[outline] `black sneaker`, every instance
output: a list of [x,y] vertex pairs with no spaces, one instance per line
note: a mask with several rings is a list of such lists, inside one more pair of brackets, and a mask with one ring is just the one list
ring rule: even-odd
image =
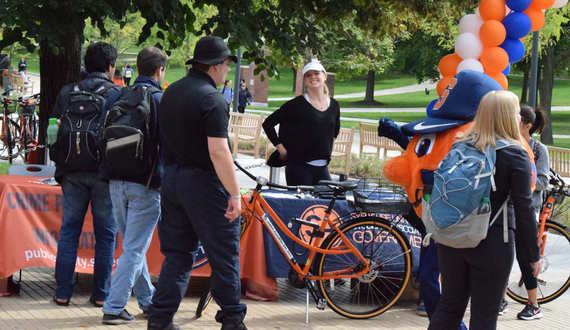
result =
[[242,320],[236,318],[230,317],[225,317],[222,322],[222,325],[221,330],[247,330],[247,329]]
[[176,325],[175,326],[172,322],[166,327],[157,327],[149,324],[147,330],[180,330],[180,327]]
[[523,311],[517,314],[517,318],[520,319],[525,320],[529,320],[538,319],[542,317],[542,315],[540,307],[535,305],[529,301],[528,301]]
[[507,301],[504,299],[503,299],[500,306],[498,314],[501,315],[508,312],[508,301]]
[[104,324],[113,325],[117,325],[124,324],[133,323],[135,319],[135,317],[129,313],[126,309],[123,309],[118,315],[110,314],[104,314],[104,315],[101,322]]

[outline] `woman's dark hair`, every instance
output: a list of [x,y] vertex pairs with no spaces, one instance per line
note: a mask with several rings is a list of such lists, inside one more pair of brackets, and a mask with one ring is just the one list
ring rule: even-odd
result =
[[114,78],[122,78],[121,70],[120,70],[116,68],[114,74]]
[[548,122],[548,118],[546,114],[540,106],[535,109],[529,106],[521,106],[521,110],[520,113],[521,117],[521,121],[525,124],[530,124],[532,125],[529,131],[530,136],[535,133],[535,132],[539,134],[546,128]]
[[225,80],[224,85],[225,86],[227,86],[228,82],[232,81],[228,79],[229,80]]

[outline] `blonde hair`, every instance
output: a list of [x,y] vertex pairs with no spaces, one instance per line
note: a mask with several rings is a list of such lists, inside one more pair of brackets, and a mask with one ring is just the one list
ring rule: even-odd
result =
[[325,82],[324,87],[324,94],[328,96],[329,94],[329,90]]
[[520,133],[518,117],[519,102],[518,98],[514,93],[507,91],[491,91],[484,96],[479,105],[477,113],[472,126],[466,131],[458,134],[456,142],[466,141],[470,141],[479,149],[483,152],[488,144],[493,147],[497,146],[496,141],[502,139],[509,140],[525,148]]

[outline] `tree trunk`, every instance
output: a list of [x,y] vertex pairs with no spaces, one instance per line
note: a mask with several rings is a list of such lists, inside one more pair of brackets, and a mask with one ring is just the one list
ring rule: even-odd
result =
[[554,82],[554,74],[557,64],[554,52],[554,47],[553,45],[545,47],[546,51],[543,56],[542,77],[539,84],[540,98],[540,104],[544,111],[548,117],[548,124],[544,131],[541,134],[541,140],[542,144],[553,145],[553,134],[551,122],[551,109],[552,93]]
[[[81,49],[81,41],[75,31],[62,31],[58,37],[61,41],[60,53],[57,56],[48,45],[48,39],[40,40],[40,88],[41,98],[39,116],[40,123],[39,134],[39,145],[46,145],[47,128],[50,116],[57,97],[62,87],[70,83],[80,81]],[[43,163],[45,159],[45,149],[39,149],[38,157],[38,161]]]
[[521,97],[521,103],[526,104],[527,102],[529,84],[529,80],[530,70],[525,68],[523,76],[523,81]]
[[292,91],[295,95],[296,92],[296,88],[297,74],[297,69],[293,67],[291,68],[293,72],[293,86]]
[[374,99],[374,95],[375,75],[375,71],[373,70],[369,70],[367,77],[367,83],[365,97],[364,102],[367,103],[372,104],[375,102]]

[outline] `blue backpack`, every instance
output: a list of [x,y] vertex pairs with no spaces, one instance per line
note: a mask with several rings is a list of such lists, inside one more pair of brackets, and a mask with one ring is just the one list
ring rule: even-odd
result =
[[497,148],[487,147],[484,154],[469,141],[455,143],[449,153],[444,157],[435,171],[433,189],[428,202],[423,201],[422,212],[422,219],[425,225],[428,237],[424,242],[429,242],[429,237],[441,244],[456,248],[469,248],[476,247],[482,239],[486,237],[488,228],[494,223],[500,213],[503,213],[505,234],[508,234],[506,209],[509,198],[506,199],[501,208],[491,222],[489,222],[491,212],[490,205],[483,212],[479,210],[484,198],[489,198],[491,189],[495,190],[494,174],[495,170],[496,150],[504,148],[515,144],[506,140],[501,140],[497,142]]

